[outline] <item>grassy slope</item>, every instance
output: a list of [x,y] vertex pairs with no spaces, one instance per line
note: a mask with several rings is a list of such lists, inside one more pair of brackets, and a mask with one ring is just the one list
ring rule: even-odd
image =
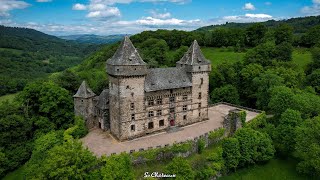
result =
[[11,172],[5,176],[2,180],[23,180],[24,178],[24,167],[26,166],[23,166],[18,169],[12,172]]
[[[202,51],[204,53],[205,57],[211,60],[212,65],[215,66],[224,62],[228,61],[233,63],[242,60],[245,54],[246,53],[237,53],[232,51],[227,53],[224,49],[218,48],[204,47],[203,46]],[[312,61],[311,58],[311,52],[306,49],[295,48],[293,54],[293,62],[303,69],[305,69],[308,64]]]
[[285,160],[273,159],[266,164],[264,165],[258,165],[251,167],[239,170],[236,172],[228,176],[225,176],[218,179],[223,180],[256,180],[254,179],[261,180],[294,180],[292,179],[297,180],[309,179],[298,174],[295,170],[295,162],[289,160]]

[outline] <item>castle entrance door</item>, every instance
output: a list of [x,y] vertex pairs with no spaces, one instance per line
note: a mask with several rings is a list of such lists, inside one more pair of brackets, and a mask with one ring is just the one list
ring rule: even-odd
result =
[[175,121],[176,120],[172,119],[170,121],[170,126],[175,126]]

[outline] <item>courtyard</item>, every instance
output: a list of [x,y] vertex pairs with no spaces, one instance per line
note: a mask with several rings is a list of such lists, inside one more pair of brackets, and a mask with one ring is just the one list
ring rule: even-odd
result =
[[[85,146],[97,156],[116,154],[123,152],[138,151],[142,149],[146,150],[150,148],[162,147],[176,143],[182,142],[196,138],[209,132],[222,127],[222,123],[229,110],[236,109],[236,107],[229,105],[223,104],[220,104],[209,107],[209,120],[197,123],[187,126],[179,128],[177,131],[161,132],[155,134],[149,135],[132,140],[121,142],[115,139],[107,132],[105,132],[100,129],[93,129],[83,138],[81,140]],[[256,117],[259,113],[253,111],[245,110],[247,113],[246,121],[249,121]]]

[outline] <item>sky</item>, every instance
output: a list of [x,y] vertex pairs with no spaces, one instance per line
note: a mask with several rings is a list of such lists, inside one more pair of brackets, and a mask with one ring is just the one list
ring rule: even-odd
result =
[[223,24],[227,22],[257,22],[266,21],[272,19],[278,20],[287,19],[294,17],[320,15],[320,0],[0,0],[0,25],[32,28],[53,35],[92,34],[102,35],[121,34],[133,34],[141,32],[145,30],[170,29],[193,30],[203,26],[218,24]]

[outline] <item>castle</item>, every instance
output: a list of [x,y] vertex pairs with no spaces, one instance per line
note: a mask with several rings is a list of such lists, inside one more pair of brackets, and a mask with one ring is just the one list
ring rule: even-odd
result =
[[84,80],[74,96],[74,104],[75,114],[83,116],[89,128],[98,127],[104,130],[108,130],[112,135],[121,141],[131,139],[162,130],[167,130],[171,128],[183,126],[206,120],[208,119],[208,104],[209,74],[211,70],[211,63],[204,57],[196,40],[192,44],[181,60],[176,63],[176,67],[166,68],[148,68],[146,63],[144,62],[128,37],[125,37],[113,57],[107,60],[107,65],[106,69],[109,77],[109,89],[105,89],[98,97],[89,87]]

